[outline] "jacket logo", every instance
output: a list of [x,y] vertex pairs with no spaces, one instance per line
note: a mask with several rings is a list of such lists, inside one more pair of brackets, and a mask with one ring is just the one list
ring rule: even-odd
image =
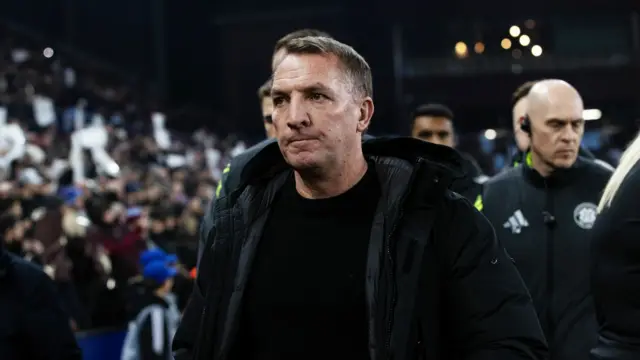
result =
[[580,228],[587,229],[591,229],[593,226],[597,217],[597,205],[587,202],[585,202],[580,204],[574,209],[573,216],[575,222]]
[[530,226],[527,220],[520,209],[517,209],[514,213],[502,226],[506,229],[510,229],[513,234],[518,234],[522,232],[522,228]]

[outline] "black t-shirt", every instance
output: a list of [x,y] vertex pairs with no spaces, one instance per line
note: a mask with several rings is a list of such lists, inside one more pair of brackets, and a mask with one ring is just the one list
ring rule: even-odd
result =
[[287,359],[348,359],[353,360],[368,359],[368,324],[365,295],[365,276],[369,239],[374,215],[380,195],[380,186],[372,165],[360,182],[344,194],[328,199],[312,200],[301,197],[295,189],[293,176],[286,184],[274,204],[256,255],[245,292],[239,334],[234,349],[234,358],[246,360]]

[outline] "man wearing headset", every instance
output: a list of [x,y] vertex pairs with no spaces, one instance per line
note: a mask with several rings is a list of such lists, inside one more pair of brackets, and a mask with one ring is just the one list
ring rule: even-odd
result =
[[549,345],[551,360],[587,359],[596,339],[597,325],[590,290],[590,231],[597,215],[597,202],[612,172],[579,155],[580,142],[584,131],[583,102],[578,92],[569,84],[561,80],[542,80],[533,85],[527,99],[526,114],[520,123],[520,129],[529,136],[530,148],[522,165],[509,169],[485,183],[484,194],[475,204],[493,224],[498,239],[513,258],[530,292]]
[[[518,87],[512,95],[512,120],[516,150],[511,159],[510,165],[514,167],[519,165],[526,160],[527,153],[530,145],[529,135],[521,129],[521,124],[526,114],[528,102],[527,97],[532,88],[536,83],[538,81],[528,81]],[[611,165],[604,161],[596,158],[589,150],[583,147],[579,147],[579,156],[593,160],[595,163],[613,171],[614,169]]]

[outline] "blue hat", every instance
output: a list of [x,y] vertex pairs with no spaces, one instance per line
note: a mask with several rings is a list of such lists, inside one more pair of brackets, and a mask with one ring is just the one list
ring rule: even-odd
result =
[[136,218],[140,217],[142,214],[142,209],[139,207],[132,207],[127,209],[126,216],[127,219]]
[[164,283],[167,279],[172,278],[177,274],[177,270],[167,265],[164,260],[157,260],[149,263],[143,268],[143,277],[146,279],[151,279],[159,283]]
[[150,263],[154,261],[166,261],[167,254],[162,250],[158,248],[154,248],[152,249],[143,251],[140,256],[140,263],[143,267]]
[[78,188],[71,186],[67,187],[65,187],[59,190],[59,197],[68,205],[73,204],[82,194],[82,190]]
[[165,260],[168,264],[174,264],[178,262],[178,258],[177,255],[173,254],[167,254]]

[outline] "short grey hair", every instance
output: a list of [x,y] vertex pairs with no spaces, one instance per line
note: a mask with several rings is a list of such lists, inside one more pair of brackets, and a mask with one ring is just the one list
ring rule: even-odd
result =
[[308,54],[331,55],[335,56],[340,63],[347,77],[357,92],[364,96],[373,97],[372,71],[369,65],[363,57],[355,50],[350,46],[328,37],[306,36],[308,37],[295,38],[290,40],[283,44],[282,48],[289,54]]

